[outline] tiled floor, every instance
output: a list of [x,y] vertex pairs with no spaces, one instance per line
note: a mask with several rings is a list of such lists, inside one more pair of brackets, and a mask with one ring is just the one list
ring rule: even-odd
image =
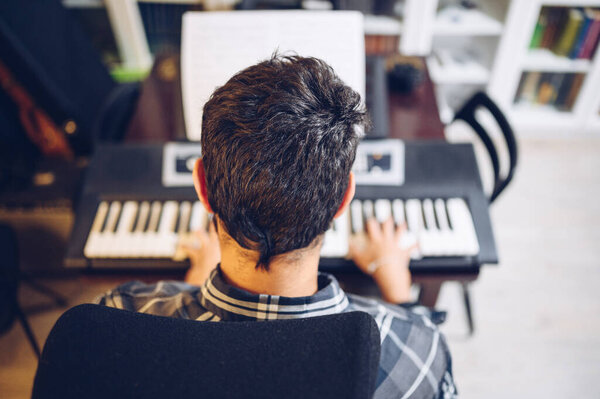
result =
[[[477,332],[473,337],[467,338],[459,286],[448,285],[443,288],[438,307],[449,310],[449,318],[443,328],[453,352],[455,377],[463,398],[600,398],[600,385],[596,382],[600,372],[600,270],[600,140],[580,139],[579,140],[525,141],[521,142],[521,161],[514,183],[491,209],[501,261],[501,265],[486,267],[472,287]],[[29,397],[37,363],[19,325],[15,324],[10,332],[0,337],[0,397],[6,399]],[[51,282],[53,287],[72,299],[70,305],[88,301],[114,284],[110,281],[73,280]],[[36,335],[43,341],[61,311],[52,311],[29,317]],[[22,302],[29,307],[41,299],[25,287],[21,293]]]

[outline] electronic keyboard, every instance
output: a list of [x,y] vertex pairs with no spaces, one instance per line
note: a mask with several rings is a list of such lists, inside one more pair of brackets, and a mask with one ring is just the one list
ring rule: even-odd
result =
[[[408,246],[418,243],[418,250],[412,252],[410,266],[413,272],[446,272],[471,271],[481,265],[498,262],[488,210],[488,202],[483,192],[473,151],[471,144],[449,144],[442,141],[405,142],[404,169],[404,181],[403,185],[357,186],[355,197],[346,213],[334,220],[330,229],[326,232],[321,252],[320,269],[330,271],[356,271],[356,267],[346,257],[350,239],[353,234],[364,234],[366,219],[373,217],[382,222],[390,218],[397,224],[406,223],[407,230],[400,245]],[[163,161],[163,146],[158,144],[130,145],[100,145],[90,164],[77,209],[75,223],[65,262],[66,266],[76,268],[137,270],[142,269],[182,269],[188,266],[188,262],[172,260],[180,238],[191,231],[207,228],[211,217],[204,209],[191,186],[165,186],[160,174],[165,172]]]

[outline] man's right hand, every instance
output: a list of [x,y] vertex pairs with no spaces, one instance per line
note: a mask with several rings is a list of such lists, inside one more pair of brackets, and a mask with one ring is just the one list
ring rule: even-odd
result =
[[382,296],[385,301],[397,304],[411,301],[410,295],[411,277],[408,267],[411,252],[416,249],[417,244],[403,249],[400,244],[402,237],[406,230],[406,225],[394,227],[394,221],[390,218],[381,225],[374,219],[367,220],[367,236],[355,236],[350,240],[349,255],[357,266],[365,273],[371,275],[381,290]]

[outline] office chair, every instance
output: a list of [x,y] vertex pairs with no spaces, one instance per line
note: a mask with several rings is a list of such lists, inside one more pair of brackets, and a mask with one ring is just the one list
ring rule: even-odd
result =
[[25,314],[18,302],[18,288],[20,282],[26,282],[35,290],[47,296],[53,300],[53,306],[58,307],[66,306],[66,300],[48,288],[21,275],[19,268],[19,263],[17,239],[13,230],[8,225],[0,224],[0,261],[0,335],[10,329],[14,323],[15,319],[19,320],[35,354],[39,359],[40,351],[38,344]]
[[[514,134],[513,130],[505,116],[496,104],[483,92],[477,92],[467,101],[455,115],[453,122],[457,120],[463,120],[472,128],[484,145],[486,149],[493,167],[493,175],[494,179],[492,189],[489,195],[489,201],[491,205],[505,189],[511,181],[513,177],[517,163],[518,155],[517,143]],[[476,113],[479,108],[484,108],[488,110],[501,130],[504,141],[509,157],[509,161],[508,170],[505,174],[501,174],[500,162],[497,149],[489,134],[477,119]],[[468,283],[464,282],[462,285],[463,296],[469,329],[471,335],[474,331],[474,327]]]
[[302,319],[214,323],[155,316],[88,304],[74,307],[60,317],[47,339],[35,377],[32,398],[102,398],[125,397],[163,398],[370,398],[373,393],[380,355],[379,331],[372,317],[365,313],[355,312]]

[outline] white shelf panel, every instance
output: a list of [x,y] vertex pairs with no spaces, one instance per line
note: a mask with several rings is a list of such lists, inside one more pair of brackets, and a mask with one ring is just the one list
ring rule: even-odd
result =
[[364,15],[364,30],[366,35],[385,35],[396,36],[402,34],[403,26],[400,20],[390,17],[384,16],[368,15]]
[[435,84],[462,84],[485,85],[489,81],[490,75],[490,71],[475,60],[471,60],[466,62],[441,65],[434,56],[427,57],[427,64],[428,70],[432,79]]
[[437,15],[434,24],[434,29],[433,31],[435,35],[446,35],[455,36],[459,35],[480,36],[488,36],[501,35],[503,30],[503,26],[501,22],[479,10],[467,10],[459,8],[450,7],[441,10]]
[[533,70],[553,72],[564,72],[587,73],[593,64],[588,59],[571,59],[567,57],[558,56],[548,49],[530,49],[526,55],[523,62],[523,69],[528,70]]

